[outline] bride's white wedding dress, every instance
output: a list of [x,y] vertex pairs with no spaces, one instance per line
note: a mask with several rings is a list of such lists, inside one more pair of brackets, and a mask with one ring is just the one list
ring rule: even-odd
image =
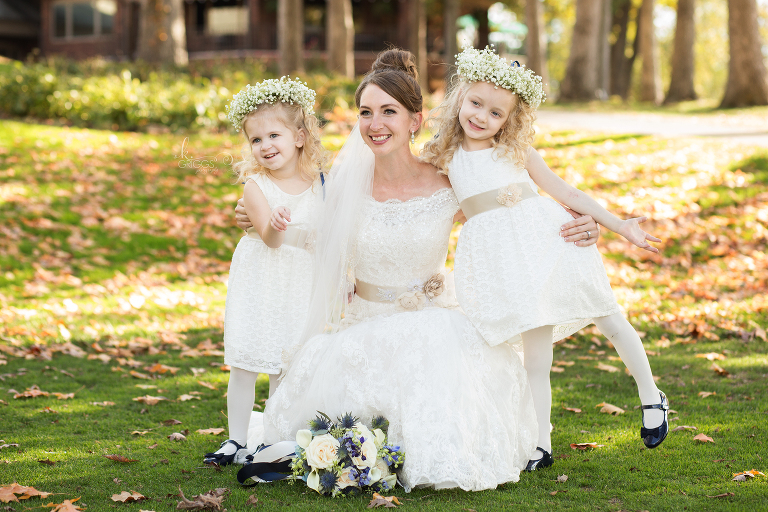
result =
[[[490,347],[458,308],[449,289],[419,310],[406,311],[395,302],[370,302],[355,295],[347,310],[340,333],[313,336],[294,356],[277,390],[268,402],[262,419],[266,444],[295,439],[296,430],[303,429],[319,410],[334,418],[349,411],[367,423],[375,415],[383,415],[390,421],[389,436],[391,444],[400,445],[407,457],[400,479],[406,490],[426,484],[439,488],[458,487],[465,490],[491,489],[505,482],[518,481],[520,472],[535,450],[538,431],[526,375],[518,355],[506,344]],[[429,197],[379,203],[369,197],[364,200],[364,210],[355,236],[353,266],[356,280],[387,289],[401,288],[424,282],[444,267],[453,217],[459,206],[452,189],[441,189]]]

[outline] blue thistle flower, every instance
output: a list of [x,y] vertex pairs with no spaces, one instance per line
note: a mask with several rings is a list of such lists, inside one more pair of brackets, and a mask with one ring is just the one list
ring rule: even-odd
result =
[[347,413],[337,419],[339,427],[346,429],[350,429],[354,427],[355,424],[359,422],[359,418],[355,417],[350,413]]
[[372,419],[371,430],[380,429],[386,434],[388,430],[389,425],[389,421],[385,417],[381,416],[377,416]]
[[315,419],[309,421],[309,426],[313,434],[318,434],[321,430],[326,432],[330,430],[332,426],[332,422],[328,416],[324,413],[318,411],[318,414]]
[[337,477],[333,471],[324,471],[320,473],[319,481],[319,485],[320,489],[323,494],[331,494],[336,486],[337,481]]

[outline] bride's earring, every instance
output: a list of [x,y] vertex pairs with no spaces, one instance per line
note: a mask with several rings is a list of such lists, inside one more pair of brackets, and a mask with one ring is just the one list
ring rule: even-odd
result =
[[415,144],[415,132],[411,132],[410,139],[410,144]]

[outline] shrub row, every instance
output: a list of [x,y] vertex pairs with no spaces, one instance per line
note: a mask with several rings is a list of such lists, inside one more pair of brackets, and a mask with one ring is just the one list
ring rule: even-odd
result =
[[[153,125],[162,125],[173,131],[189,129],[209,128],[228,129],[224,105],[244,85],[275,76],[267,71],[262,62],[249,59],[212,62],[192,62],[189,66],[157,68],[141,62],[112,62],[99,59],[80,61],[52,58],[39,62],[17,62],[0,63],[0,112],[7,116],[57,120],[70,125],[107,129],[142,131]],[[356,82],[337,76],[320,73],[310,73],[301,77],[317,92],[318,102],[315,108],[323,121],[323,114],[332,110],[338,97],[348,104],[352,104]]]

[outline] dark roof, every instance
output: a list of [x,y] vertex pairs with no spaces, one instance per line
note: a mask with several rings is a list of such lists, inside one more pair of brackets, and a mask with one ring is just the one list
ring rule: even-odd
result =
[[0,20],[4,21],[23,22],[31,22],[36,24],[40,24],[40,3],[36,0],[0,0]]

